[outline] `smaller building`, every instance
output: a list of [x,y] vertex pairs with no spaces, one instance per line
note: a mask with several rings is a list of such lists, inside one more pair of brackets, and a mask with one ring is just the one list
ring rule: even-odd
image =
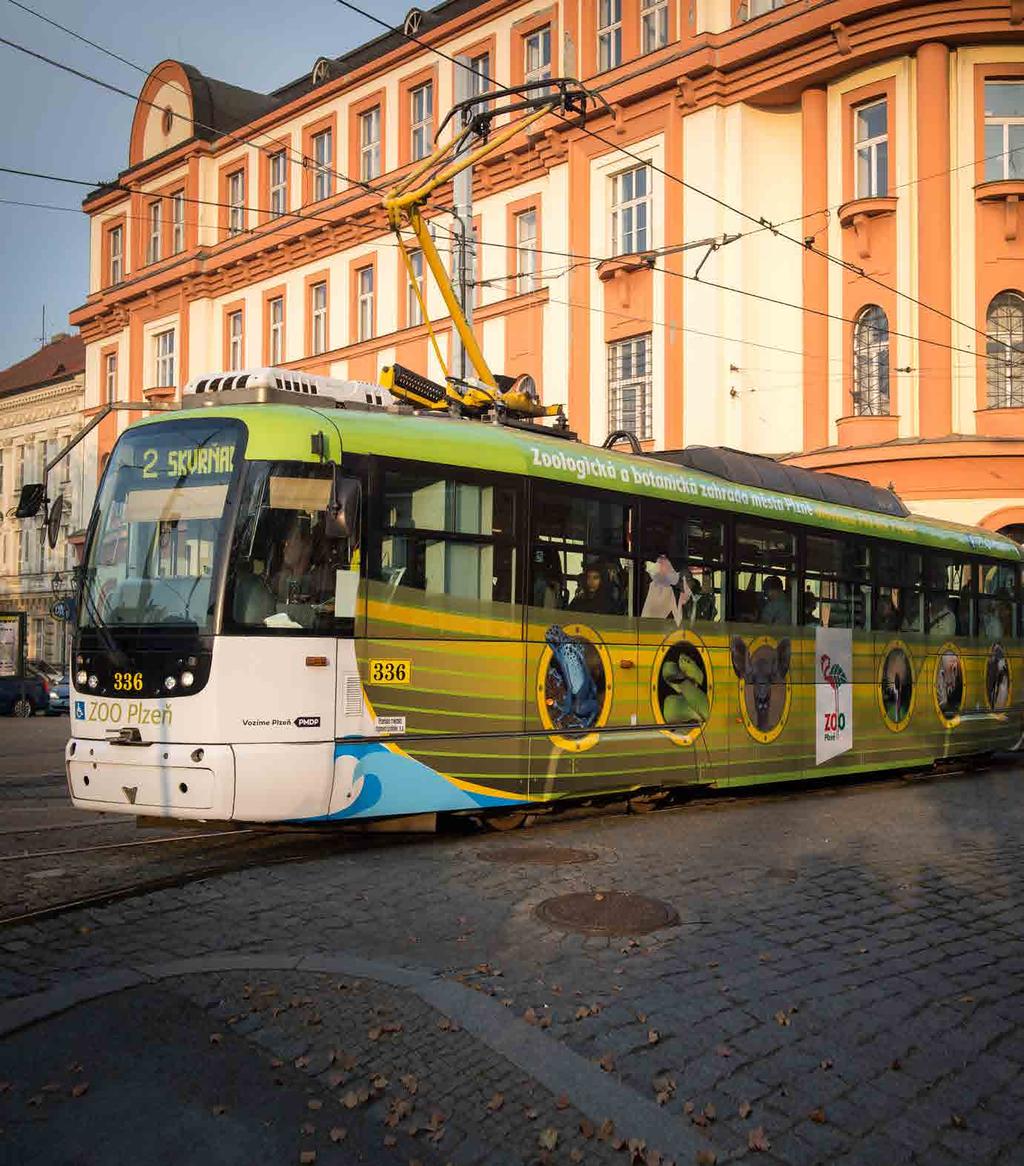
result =
[[19,521],[14,515],[22,484],[42,480],[44,466],[82,426],[85,397],[85,345],[79,336],[60,333],[32,355],[0,372],[0,610],[27,612],[28,620],[28,657],[61,666],[67,662],[66,626],[49,614],[58,590],[68,591],[71,569],[79,559],[73,536],[84,527],[95,493],[95,473],[87,482],[80,448],[75,450],[54,469],[48,486],[51,499],[61,494],[65,500],[60,532],[55,548],[49,548],[43,516]]

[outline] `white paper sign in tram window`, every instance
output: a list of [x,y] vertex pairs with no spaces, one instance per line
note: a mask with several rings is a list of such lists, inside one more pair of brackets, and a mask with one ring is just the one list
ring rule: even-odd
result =
[[815,638],[815,730],[816,764],[820,765],[838,755],[850,750],[853,745],[853,654],[852,631],[848,629],[817,627]]

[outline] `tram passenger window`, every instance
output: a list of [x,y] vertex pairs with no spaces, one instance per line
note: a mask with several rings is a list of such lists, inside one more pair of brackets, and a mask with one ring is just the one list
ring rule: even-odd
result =
[[925,632],[932,638],[972,635],[972,617],[974,602],[973,572],[971,564],[958,558],[936,554],[927,555],[925,562]]
[[923,564],[922,555],[891,544],[877,547],[875,551],[876,585],[871,627],[878,632],[920,632],[923,627],[923,599],[921,589]]
[[643,501],[637,539],[639,555],[640,616],[644,619],[657,620],[673,619],[677,625],[716,621],[723,619],[724,535],[722,521],[715,516],[692,513],[680,505],[653,501]]
[[400,587],[428,593],[475,601],[511,603],[514,599],[515,561],[515,492],[513,486],[476,477],[467,480],[413,469],[387,470],[383,476],[382,527],[378,554],[370,578],[389,584],[383,600],[390,603]]
[[806,539],[806,572],[802,597],[802,624],[858,629],[866,629],[870,605],[870,575],[869,552],[867,545],[857,540],[845,537],[837,538],[808,535]]
[[785,625],[793,625],[796,621],[796,597],[795,538],[790,532],[761,524],[740,522],[736,527],[736,554],[732,588],[733,618],[740,622]]
[[978,634],[985,640],[991,642],[1017,638],[1016,566],[1006,563],[983,563],[978,566]]

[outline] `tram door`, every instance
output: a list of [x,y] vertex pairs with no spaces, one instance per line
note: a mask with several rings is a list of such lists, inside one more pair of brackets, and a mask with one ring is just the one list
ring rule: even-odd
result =
[[639,703],[638,636],[632,605],[631,513],[627,498],[575,486],[533,482],[532,486],[525,626],[525,722],[529,743],[530,796],[545,798],[627,789],[639,782],[635,732]]

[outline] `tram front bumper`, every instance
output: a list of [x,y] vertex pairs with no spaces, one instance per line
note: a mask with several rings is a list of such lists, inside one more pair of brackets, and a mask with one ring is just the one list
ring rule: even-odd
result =
[[74,805],[90,810],[160,817],[227,820],[231,818],[234,804],[235,770],[234,754],[230,746],[153,743],[142,745],[129,745],[97,740],[73,739],[67,743],[65,755],[69,791]]

